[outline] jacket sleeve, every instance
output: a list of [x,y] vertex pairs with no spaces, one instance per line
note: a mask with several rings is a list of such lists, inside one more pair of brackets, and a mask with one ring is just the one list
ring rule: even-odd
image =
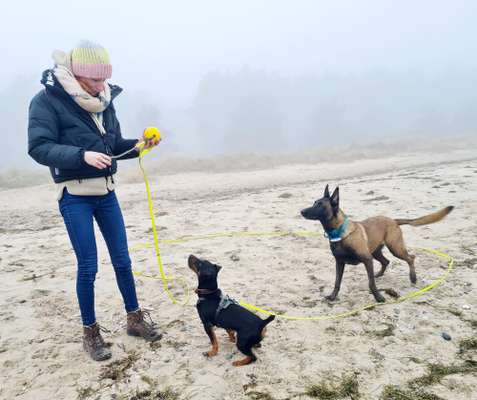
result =
[[[114,154],[120,154],[130,149],[136,145],[140,141],[137,139],[126,139],[122,137],[121,129],[119,122],[114,115],[114,127],[116,134],[116,139],[114,151]],[[136,149],[127,154],[122,157],[118,158],[118,160],[121,160],[135,158],[139,156],[139,153]]]
[[31,157],[39,163],[50,167],[62,169],[78,169],[85,164],[84,157],[84,149],[75,146],[59,144],[59,123],[57,115],[54,109],[48,102],[47,96],[45,92],[41,92],[31,101],[29,109],[28,138],[28,152]]

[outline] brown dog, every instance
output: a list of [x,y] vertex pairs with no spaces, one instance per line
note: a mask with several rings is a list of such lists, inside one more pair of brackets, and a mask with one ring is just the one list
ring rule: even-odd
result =
[[313,206],[301,211],[302,216],[307,219],[320,221],[330,241],[330,247],[336,261],[336,278],[333,292],[325,298],[334,301],[339,292],[345,264],[357,265],[362,262],[366,268],[370,289],[377,302],[384,302],[385,300],[376,287],[373,266],[373,258],[381,262],[381,270],[376,274],[376,278],[383,275],[389,262],[381,252],[385,245],[394,256],[407,262],[410,269],[410,279],[412,283],[416,283],[416,276],[414,264],[415,256],[408,253],[404,243],[403,236],[400,225],[420,226],[433,223],[441,220],[453,210],[453,206],[449,206],[434,213],[415,219],[394,219],[383,216],[372,217],[360,222],[351,221],[339,208],[339,190],[338,186],[330,197],[328,185],[327,184],[323,197],[315,202]]

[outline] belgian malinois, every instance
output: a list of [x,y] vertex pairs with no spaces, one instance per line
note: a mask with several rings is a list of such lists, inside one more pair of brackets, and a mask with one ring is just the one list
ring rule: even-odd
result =
[[[394,219],[383,216],[375,216],[359,222],[349,220],[339,207],[339,190],[338,186],[330,197],[328,184],[322,198],[316,201],[312,206],[301,211],[302,216],[307,219],[320,221],[330,241],[330,247],[336,262],[336,274],[334,291],[326,298],[331,301],[335,300],[339,292],[345,264],[356,265],[363,262],[367,272],[370,290],[378,302],[384,302],[385,298],[379,293],[375,283],[375,278],[383,275],[389,263],[382,253],[382,249],[385,245],[394,256],[407,262],[410,269],[410,279],[412,283],[416,283],[416,274],[414,264],[415,256],[408,253],[404,243],[402,231],[400,225],[420,226],[433,223],[441,220],[453,210],[454,206],[449,206],[429,215],[414,219]],[[373,258],[380,262],[381,269],[375,276],[373,268]]]

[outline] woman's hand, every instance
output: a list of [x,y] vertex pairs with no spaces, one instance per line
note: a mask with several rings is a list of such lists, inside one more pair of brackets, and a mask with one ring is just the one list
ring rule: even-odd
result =
[[146,130],[143,133],[142,137],[138,140],[143,141],[144,141],[144,149],[147,149],[156,146],[160,143],[161,139],[160,137],[158,138],[155,136],[151,138],[146,138],[146,136],[144,134]]
[[110,166],[111,166],[111,157],[105,154],[97,152],[91,151],[85,151],[84,154],[84,159],[87,164],[96,168],[100,169],[104,169]]

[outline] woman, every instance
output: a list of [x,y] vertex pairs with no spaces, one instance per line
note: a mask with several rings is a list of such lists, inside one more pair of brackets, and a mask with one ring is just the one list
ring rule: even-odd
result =
[[[41,83],[46,87],[34,97],[29,107],[28,146],[30,156],[39,163],[48,166],[57,188],[59,206],[78,262],[76,288],[83,326],[83,348],[96,361],[109,359],[112,353],[100,334],[100,326],[96,321],[94,306],[94,283],[97,270],[97,252],[93,224],[95,219],[106,242],[127,314],[127,333],[151,341],[159,340],[161,336],[152,322],[144,321],[145,312],[139,308],[128,250],[125,227],[120,207],[116,197],[114,176],[117,168],[116,159],[111,157],[135,148],[118,159],[138,157],[138,152],[135,147],[139,140],[123,138],[112,101],[123,89],[105,82],[111,77],[112,69],[107,51],[100,46],[88,41],[84,41],[68,53],[57,51],[53,53],[55,68],[44,71]],[[147,147],[156,146],[160,140],[141,138]]]

